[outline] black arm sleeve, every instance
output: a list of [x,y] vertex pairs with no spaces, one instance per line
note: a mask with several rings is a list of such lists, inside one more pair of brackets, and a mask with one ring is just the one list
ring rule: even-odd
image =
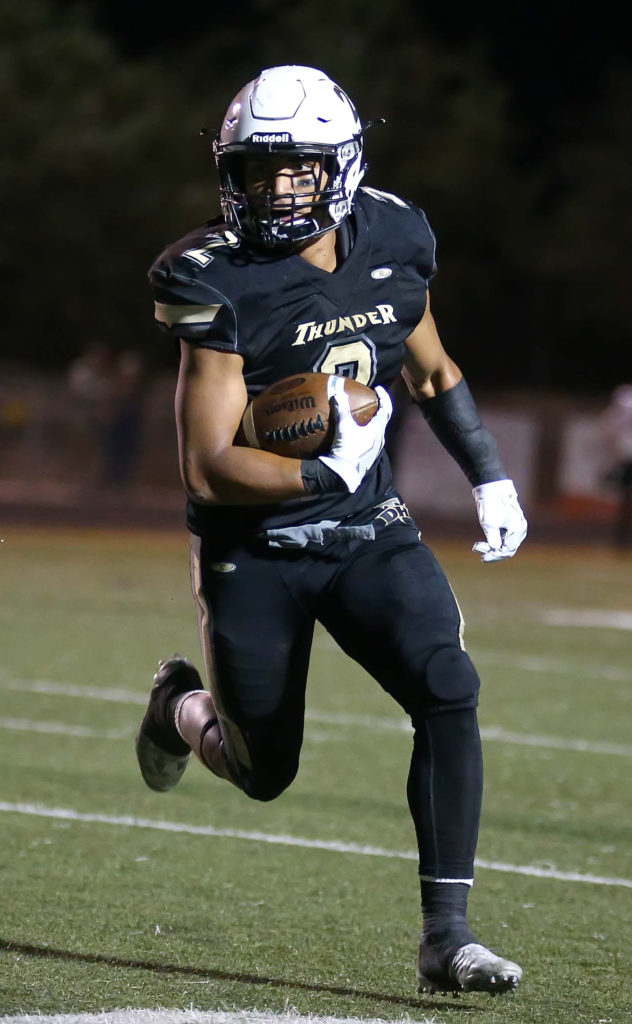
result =
[[437,438],[462,469],[473,487],[485,483],[506,479],[507,475],[502,465],[495,440],[481,422],[474,400],[466,382],[462,379],[456,386],[434,397],[417,403],[426,420]]

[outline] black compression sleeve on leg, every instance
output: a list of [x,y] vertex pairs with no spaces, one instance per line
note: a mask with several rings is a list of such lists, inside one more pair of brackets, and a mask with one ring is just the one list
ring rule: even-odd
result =
[[420,856],[419,868],[421,876],[432,879],[457,879],[465,882],[473,878],[482,795],[483,773],[481,745],[476,712],[473,708],[430,715],[417,722],[407,788],[408,801],[416,832]]
[[487,429],[482,425],[475,402],[466,381],[462,379],[456,386],[431,398],[418,402],[419,408],[437,438],[462,469],[473,487],[486,483],[508,478],[502,465],[496,443]]

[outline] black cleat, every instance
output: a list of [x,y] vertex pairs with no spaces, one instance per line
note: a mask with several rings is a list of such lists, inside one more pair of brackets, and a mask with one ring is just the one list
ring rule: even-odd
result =
[[497,956],[485,947],[475,942],[456,947],[446,948],[445,944],[427,945],[422,941],[417,975],[419,983],[419,991],[433,994],[437,992],[444,994],[483,991],[493,996],[516,989],[522,977],[522,969],[516,964]]
[[139,730],[135,743],[137,758],[143,778],[151,789],[161,792],[167,791],[177,784],[185,770],[191,753],[190,747],[180,736],[168,714],[168,704],[174,697],[190,691],[203,689],[202,681],[195,667],[185,658],[175,655],[170,659],[160,661],[158,671],[154,677],[154,684],[150,693],[147,709]]

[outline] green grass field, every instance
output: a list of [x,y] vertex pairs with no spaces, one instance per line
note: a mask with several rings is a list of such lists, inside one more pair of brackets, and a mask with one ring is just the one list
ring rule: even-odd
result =
[[411,739],[398,708],[320,632],[316,636],[308,693],[308,719],[301,771],[290,790],[272,804],[255,804],[193,763],[176,791],[157,795],[142,785],[132,743],[158,657],[179,651],[200,662],[193,604],[188,587],[188,539],[182,534],[5,528],[0,534],[0,665],[1,807],[0,1021],[17,1014],[66,1014],[128,1007],[263,1011],[411,1021],[568,1024],[630,1021],[632,994],[629,957],[632,946],[632,732],[632,562],[603,550],[525,546],[512,562],[483,567],[465,542],[433,545],[448,573],[466,618],[466,643],[484,679],[480,715],[486,755],[486,788],[476,885],[471,898],[471,920],[481,940],[521,963],[526,973],[520,991],[506,998],[417,996],[414,972],[420,923],[413,831],[403,794]]

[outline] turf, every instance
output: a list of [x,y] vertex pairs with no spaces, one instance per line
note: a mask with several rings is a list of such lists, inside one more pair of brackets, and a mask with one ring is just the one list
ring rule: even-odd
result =
[[[418,997],[413,976],[419,929],[418,886],[414,860],[96,823],[5,812],[1,814],[0,1018],[13,1013],[95,1011],[126,1006],[266,1010],[401,1020],[511,1024],[624,1021],[632,1009],[628,956],[632,943],[632,889],[623,885],[602,885],[478,868],[470,916],[481,939],[524,965],[525,979],[517,994],[502,999]],[[254,804],[192,763],[177,791],[161,796],[144,788],[134,761],[133,738],[157,658],[180,650],[199,662],[195,617],[189,587],[185,534],[4,529],[0,546],[0,717],[3,804],[35,804],[78,812],[360,844],[410,854],[415,842],[403,792],[411,740],[398,709],[359,668],[343,657],[323,631],[317,633],[310,674],[306,736],[300,775],[289,791],[272,804]],[[467,620],[466,641],[484,679],[480,718],[486,737],[496,728],[514,740],[486,739],[486,786],[479,859],[620,880],[631,879],[630,633],[624,629],[549,625],[550,610],[630,612],[630,561],[603,550],[525,547],[511,563],[483,567],[465,544],[435,544]],[[586,740],[586,750],[562,748],[575,740]]]

